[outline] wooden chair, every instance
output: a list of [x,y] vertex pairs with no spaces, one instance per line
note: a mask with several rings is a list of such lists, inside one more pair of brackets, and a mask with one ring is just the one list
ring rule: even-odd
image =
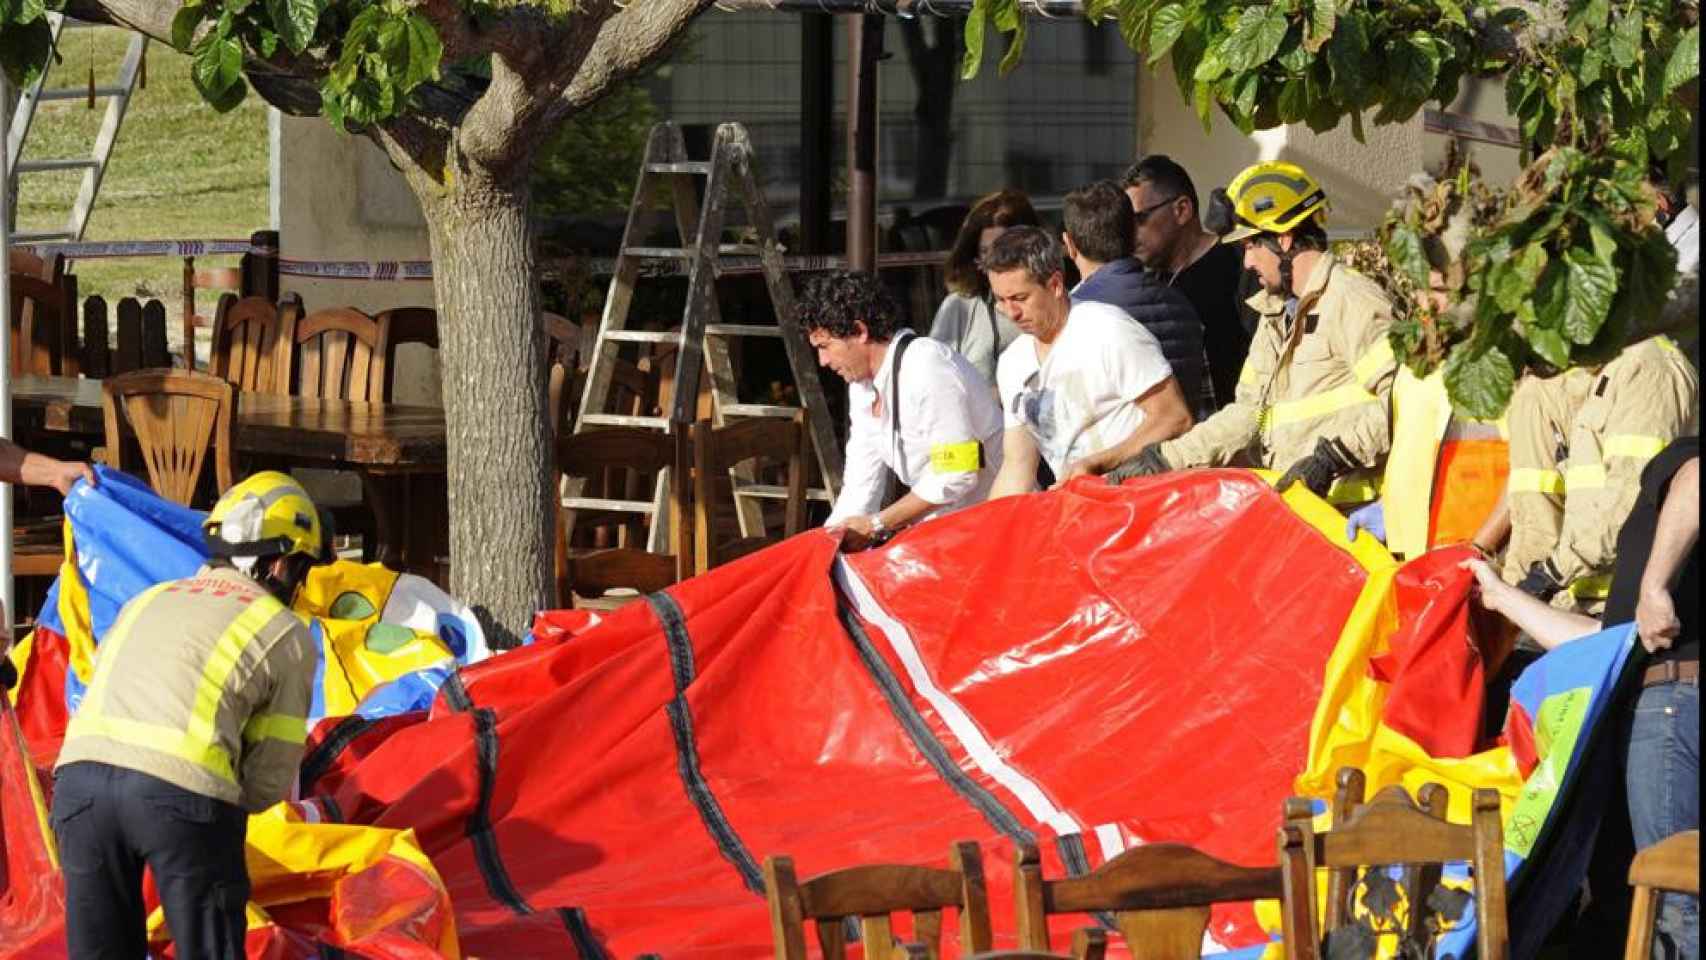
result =
[[[781,492],[784,504],[783,534],[790,537],[804,529],[806,498],[805,418],[803,409],[790,419],[758,418],[742,420],[717,428],[708,419],[695,422],[693,435],[695,535],[695,570],[697,574],[776,542],[772,537],[760,535],[721,542],[716,523],[723,514],[732,518],[734,502],[729,477],[731,468],[748,461],[769,459],[786,463],[786,482]],[[731,508],[725,511],[717,509],[720,504]]]
[[626,589],[642,594],[656,592],[690,575],[692,525],[684,484],[678,481],[685,473],[688,457],[686,433],[674,430],[667,434],[644,428],[612,428],[558,437],[556,450],[558,489],[564,477],[601,475],[616,470],[630,470],[653,483],[659,474],[668,478],[673,517],[654,518],[654,522],[673,523],[673,554],[656,554],[629,545],[575,552],[560,531],[572,521],[571,511],[652,509],[652,498],[628,500],[588,497],[569,498],[558,512],[557,562],[558,600],[562,606],[614,606],[626,600],[599,601],[613,590]]
[[184,355],[187,369],[194,369],[195,327],[208,324],[209,319],[198,312],[196,301],[198,288],[228,291],[227,295],[241,298],[248,292],[245,288],[242,269],[238,267],[197,268],[194,256],[185,256],[183,267],[182,294],[182,331],[184,339]]
[[806,920],[814,922],[824,960],[842,960],[846,955],[846,920],[856,919],[866,958],[906,955],[895,951],[890,915],[899,911],[912,913],[915,939],[932,959],[940,955],[943,909],[954,908],[958,914],[960,953],[965,954],[991,950],[992,931],[980,851],[975,842],[958,842],[949,849],[949,869],[887,864],[854,866],[821,874],[802,882],[797,879],[792,859],[786,856],[766,857],[763,868],[776,960],[803,960],[807,956],[804,929]]
[[557,314],[544,312],[543,319],[548,341],[548,408],[555,433],[562,434],[572,429],[579,400],[579,387],[584,385],[580,363],[581,331],[580,326]]
[[61,285],[65,272],[63,255],[56,253],[46,259],[26,250],[13,247],[8,250],[7,268],[11,273],[28,275],[55,285]]
[[[1470,826],[1453,825],[1445,820],[1446,790],[1437,784],[1424,785],[1414,803],[1402,786],[1388,786],[1363,806],[1363,775],[1350,767],[1340,771],[1332,827],[1324,834],[1313,829],[1310,802],[1305,797],[1289,800],[1278,840],[1283,892],[1283,924],[1287,955],[1294,960],[1319,960],[1324,936],[1350,923],[1358,888],[1375,868],[1402,867],[1397,883],[1407,904],[1424,904],[1424,910],[1409,910],[1403,929],[1388,932],[1425,938],[1429,899],[1440,884],[1441,868],[1446,862],[1467,861],[1473,869],[1479,953],[1482,960],[1506,960],[1509,954],[1502,830],[1498,793],[1483,789],[1474,791]],[[1318,907],[1314,870],[1329,870],[1324,910]]]
[[30,274],[12,273],[9,278],[10,300],[8,315],[12,340],[11,371],[13,375],[76,375],[80,364],[78,358],[66,352],[76,350],[74,297],[68,286],[51,282]]
[[1661,892],[1700,896],[1700,833],[1696,829],[1675,834],[1637,853],[1629,871],[1629,881],[1635,888],[1625,960],[1647,960],[1651,957]]
[[213,323],[209,373],[226,380],[243,392],[286,394],[290,392],[294,335],[290,326],[303,313],[300,299],[291,294],[280,304],[261,297],[239,297],[226,293],[219,300]]
[[[1044,880],[1036,845],[1026,843],[1016,851],[1015,896],[1019,946],[1031,950],[1050,950],[1047,921],[1049,914],[1110,912],[1133,960],[1195,960],[1199,957],[1213,904],[1282,897],[1279,867],[1242,867],[1228,864],[1187,845],[1167,843],[1147,844],[1130,848],[1081,878]],[[1075,932],[1071,955],[1081,960],[1105,951],[1105,934],[1095,927]]]
[[386,359],[390,349],[388,316],[371,317],[361,311],[349,307],[324,309],[302,316],[300,301],[281,304],[281,312],[296,315],[286,317],[282,324],[290,333],[295,369],[290,393],[304,397],[371,402],[380,402],[385,395],[388,383]]
[[232,417],[236,404],[236,390],[221,378],[188,371],[165,369],[136,371],[108,378],[102,382],[106,450],[111,465],[136,474],[127,460],[132,435],[140,451],[150,485],[159,495],[186,506],[195,501],[209,449],[212,453],[216,496],[229,488],[233,481],[232,450]]
[[389,328],[389,334],[384,359],[384,378],[382,396],[383,402],[393,402],[393,383],[398,370],[397,357],[397,348],[406,344],[421,344],[435,351],[440,349],[437,312],[430,307],[400,307],[381,312],[375,319]]

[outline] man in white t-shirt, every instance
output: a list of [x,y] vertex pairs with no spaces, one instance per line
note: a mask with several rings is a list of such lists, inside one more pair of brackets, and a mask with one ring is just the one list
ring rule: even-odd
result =
[[1003,463],[990,498],[1032,491],[1039,458],[1048,463],[1060,485],[1079,475],[1100,475],[1152,443],[1178,436],[1193,425],[1188,406],[1155,337],[1118,307],[1095,302],[1072,303],[1063,279],[1063,250],[1055,234],[1034,227],[1017,227],[1002,235],[981,262],[996,297],[1023,333],[1002,353],[997,366],[997,387],[1004,415]]
[[[800,300],[800,321],[821,363],[848,381],[849,432],[842,486],[827,525],[843,529],[843,549],[855,550],[881,542],[907,526],[986,500],[1001,462],[1002,416],[983,376],[953,348],[904,328],[895,302],[873,275],[841,271],[821,276],[808,284]],[[895,502],[885,505],[886,471],[892,471],[909,490]]]

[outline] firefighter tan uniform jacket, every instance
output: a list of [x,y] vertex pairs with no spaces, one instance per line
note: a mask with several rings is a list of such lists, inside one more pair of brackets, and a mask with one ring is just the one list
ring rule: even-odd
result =
[[1546,379],[1526,374],[1516,387],[1506,413],[1510,437],[1510,472],[1507,483],[1507,500],[1511,531],[1505,554],[1504,579],[1511,584],[1519,583],[1533,564],[1548,558],[1559,539],[1564,514],[1565,490],[1563,469],[1576,416],[1596,378],[1592,372],[1582,368],[1573,368]]
[[1284,299],[1264,291],[1246,301],[1261,317],[1237,387],[1235,401],[1178,438],[1162,443],[1161,454],[1173,468],[1229,465],[1241,456],[1250,465],[1283,471],[1313,452],[1320,437],[1339,440],[1365,469],[1336,481],[1328,499],[1339,504],[1363,503],[1375,497],[1374,473],[1390,447],[1389,400],[1395,365],[1387,334],[1392,312],[1389,299],[1377,285],[1337,261],[1330,253],[1321,255],[1291,317],[1287,316]]
[[[1641,472],[1649,461],[1677,436],[1698,431],[1698,373],[1669,337],[1655,337],[1630,346],[1597,373],[1578,374],[1573,386],[1582,392],[1569,429],[1562,468],[1562,507],[1551,519],[1558,535],[1538,559],[1549,559],[1568,591],[1558,595],[1554,605],[1579,604],[1595,610],[1608,593],[1617,536],[1639,493]],[[1511,490],[1513,533],[1515,537],[1517,486],[1513,478]],[[1543,478],[1552,490],[1557,490],[1557,473]],[[1546,428],[1547,424],[1524,423],[1525,432]],[[1557,502],[1556,494],[1536,502],[1547,507]],[[1534,447],[1551,438],[1544,436],[1527,441]],[[1513,571],[1519,579],[1528,567]]]
[[57,766],[92,761],[150,774],[184,789],[258,812],[288,797],[302,756],[318,650],[304,621],[241,572],[229,567],[210,567],[190,578],[157,585],[128,602],[98,647],[93,674],[83,700],[69,725]]

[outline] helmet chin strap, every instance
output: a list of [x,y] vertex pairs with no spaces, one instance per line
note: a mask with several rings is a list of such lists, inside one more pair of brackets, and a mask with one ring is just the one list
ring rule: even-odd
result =
[[1293,260],[1299,251],[1295,247],[1288,251],[1281,246],[1278,236],[1273,234],[1264,234],[1260,242],[1276,255],[1283,296],[1289,297],[1294,296],[1293,279]]

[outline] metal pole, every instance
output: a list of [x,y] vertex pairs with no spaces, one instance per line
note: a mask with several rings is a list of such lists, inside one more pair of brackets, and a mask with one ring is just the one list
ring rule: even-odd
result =
[[[8,188],[11,172],[7,141],[10,110],[3,106],[9,102],[9,81],[0,73],[0,308],[7,311],[7,331],[0,331],[0,439],[10,440],[12,436],[11,359],[10,314],[12,308],[10,286],[10,192]],[[12,551],[13,543],[13,489],[10,484],[0,483],[0,604],[4,604],[4,627],[8,629],[18,619],[14,604]]]
[[834,16],[812,13],[801,16],[802,72],[801,129],[802,137],[800,192],[800,254],[831,254],[829,235],[832,217],[834,69],[833,52]]
[[877,65],[881,56],[885,21],[881,15],[863,15],[849,19],[847,136],[848,144],[847,261],[850,270],[868,272],[875,271],[877,245],[876,216],[878,197],[876,172],[877,140]]

